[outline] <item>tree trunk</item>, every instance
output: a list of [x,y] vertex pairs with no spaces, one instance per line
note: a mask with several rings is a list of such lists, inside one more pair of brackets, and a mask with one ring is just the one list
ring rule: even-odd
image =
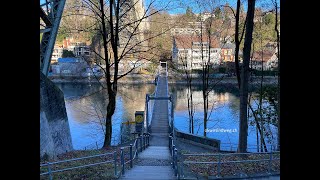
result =
[[193,134],[194,130],[192,129],[194,129],[193,125],[194,117],[193,118],[194,113],[193,108],[194,110],[193,105],[193,99],[192,92],[191,88],[192,88],[191,84],[191,80],[188,80],[188,90],[187,88],[188,92],[187,96],[188,100],[188,107],[189,123],[189,133]]
[[248,0],[248,5],[247,18],[245,39],[243,53],[243,64],[241,74],[240,95],[240,113],[239,134],[239,142],[238,151],[242,153],[247,151],[247,147],[248,125],[247,113],[248,97],[248,93],[249,73],[249,69],[250,55],[252,39],[254,12],[255,0]]
[[[191,134],[194,134],[194,111],[193,100],[192,91],[191,93],[190,99],[191,101]],[[190,88],[191,90],[191,87]]]
[[278,145],[276,149],[279,151],[280,151],[280,33],[278,27],[278,10],[277,1],[275,0],[276,17],[275,25],[275,29],[277,37],[277,46],[278,54],[277,52],[278,64],[278,94],[277,92],[278,100],[277,112],[278,118],[278,137]]
[[235,21],[236,19],[235,26],[235,67],[236,73],[238,84],[239,90],[240,88],[240,83],[241,85],[240,79],[240,75],[239,58],[239,50],[240,46],[239,33],[239,22],[240,6],[240,2],[241,4],[240,0],[237,0],[237,5],[236,14]]
[[106,125],[105,127],[106,131],[103,147],[107,147],[111,145],[112,129],[112,115],[114,114],[116,105],[116,97],[114,93],[109,93],[109,97],[108,100],[109,100],[107,108]]
[[[204,97],[203,96],[204,100],[204,137],[206,137],[207,122],[208,118],[207,120],[208,108],[208,102],[207,104],[208,100],[206,95],[203,95]],[[205,91],[204,93],[206,93]]]
[[102,13],[101,19],[103,43],[104,52],[106,67],[106,75],[105,73],[107,86],[108,95],[109,103],[108,101],[107,110],[106,121],[105,128],[106,132],[105,133],[105,137],[103,146],[104,148],[108,146],[110,146],[112,134],[112,116],[114,112],[115,106],[115,95],[112,90],[112,86],[110,73],[110,69],[109,67],[110,63],[108,57],[108,52],[107,43],[108,35],[107,28],[105,22],[105,16],[104,11],[103,0],[100,0],[101,13]]

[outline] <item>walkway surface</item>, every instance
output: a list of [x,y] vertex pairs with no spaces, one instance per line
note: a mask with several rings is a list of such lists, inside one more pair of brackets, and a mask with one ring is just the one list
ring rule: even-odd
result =
[[[124,175],[119,179],[130,180],[142,179],[145,180],[160,180],[167,179],[165,180],[176,179],[174,172],[170,163],[170,154],[168,146],[169,141],[168,138],[169,134],[168,132],[169,128],[168,119],[168,100],[156,100],[154,105],[154,109],[151,123],[150,127],[151,133],[150,142],[150,146],[145,149],[142,153],[139,153],[137,160],[132,169],[126,171]],[[168,97],[167,83],[167,79],[163,74],[159,78],[159,82],[157,85],[157,97]]]

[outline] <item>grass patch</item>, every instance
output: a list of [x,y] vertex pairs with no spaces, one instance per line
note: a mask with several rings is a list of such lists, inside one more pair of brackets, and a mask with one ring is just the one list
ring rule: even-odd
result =
[[[63,171],[64,172],[57,172],[53,173],[53,179],[59,179],[63,180],[70,179],[94,179],[92,180],[99,179],[117,179],[114,174],[114,162],[109,162],[109,163],[86,167]],[[111,147],[106,149],[93,150],[89,150],[83,151],[85,150],[74,151],[59,155],[55,160],[50,160],[51,164],[53,162],[64,160],[77,158],[89,156],[106,153],[111,153],[116,152],[117,162],[117,173],[120,169],[120,149],[116,147]],[[100,162],[105,161],[112,161],[114,158],[113,154],[102,156],[100,157],[96,157],[79,160],[51,165],[51,171],[67,168],[86,165]],[[40,167],[40,173],[48,172],[47,166],[43,166],[45,167]],[[48,175],[43,175],[39,178],[45,180],[49,179]],[[39,164],[47,163],[48,162],[42,159]],[[127,160],[129,159],[129,155],[126,155],[125,158]],[[126,151],[125,154],[129,154]],[[129,150],[124,150],[127,151]]]
[[[267,173],[269,166],[269,161],[260,161],[258,162],[252,162],[230,163],[225,163],[221,164],[220,170],[220,176],[224,177],[228,177],[237,176],[241,174],[246,174],[251,176],[256,174]],[[193,173],[207,178],[210,176],[218,176],[218,164],[184,164],[184,171],[189,171]],[[243,155],[221,156],[221,162],[233,161],[248,160],[252,160],[269,159],[271,155],[267,154],[251,154],[247,155]],[[218,156],[184,156],[184,161],[208,162],[219,162]],[[271,172],[280,172],[280,160],[274,160],[271,164]],[[280,158],[280,154],[273,154],[273,158]]]

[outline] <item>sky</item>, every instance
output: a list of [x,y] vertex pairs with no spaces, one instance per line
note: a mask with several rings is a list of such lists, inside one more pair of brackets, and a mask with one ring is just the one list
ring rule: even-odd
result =
[[[187,7],[190,6],[195,14],[200,12],[200,9],[196,2],[197,0],[144,0],[145,4],[146,7],[151,1],[155,1],[155,7],[159,8],[162,7],[163,7],[169,3],[169,5],[167,11],[171,14],[178,14],[185,13]],[[219,4],[224,4],[227,2],[231,5],[229,6],[235,7],[236,5],[237,0],[198,0],[198,1],[202,2],[206,1],[211,2],[216,2]],[[270,3],[274,0],[256,0],[256,7],[260,7],[266,4],[272,4]],[[241,0],[244,4],[244,8],[246,12],[247,6],[247,0]],[[40,4],[41,4],[45,3],[45,0],[40,0]],[[280,6],[280,0],[277,0],[277,1]],[[207,8],[210,6],[206,6]]]
[[[163,7],[165,4],[170,3],[168,11],[171,14],[178,14],[185,13],[188,6],[191,7],[194,13],[199,13],[201,9],[205,8],[210,9],[210,5],[206,5],[201,8],[199,8],[199,6],[196,2],[196,1],[201,2],[210,2],[211,6],[214,2],[218,5],[213,6],[222,5],[224,5],[228,1],[229,5],[235,8],[236,6],[237,0],[145,0],[145,5],[148,5],[151,1],[155,1],[157,7]],[[270,7],[272,4],[272,0],[256,0],[256,7],[262,7],[267,5]],[[243,2],[245,12],[247,9],[247,0],[241,0],[241,2]],[[280,6],[280,0],[277,0],[277,1]]]

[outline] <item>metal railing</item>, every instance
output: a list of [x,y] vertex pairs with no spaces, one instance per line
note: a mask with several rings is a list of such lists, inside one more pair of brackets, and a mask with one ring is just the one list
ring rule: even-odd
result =
[[[217,176],[215,177],[221,177],[222,165],[223,164],[241,163],[245,163],[260,162],[267,161],[268,163],[268,174],[272,175],[272,161],[280,161],[280,151],[273,151],[269,152],[262,152],[242,153],[225,153],[205,154],[183,154],[181,155],[185,157],[184,158],[192,156],[214,156],[218,157],[216,161],[204,161],[206,162],[200,161],[183,161],[181,164],[182,166],[188,164],[217,164]],[[223,157],[232,156],[249,156],[252,155],[267,155],[268,158],[259,159],[247,160],[222,160]],[[279,158],[274,158],[275,153],[276,154],[279,154]],[[184,176],[183,171],[180,171],[180,176]]]
[[[220,151],[229,152],[237,152],[238,146],[238,144],[230,143],[220,143]],[[247,147],[247,152],[264,152],[264,145],[262,148],[261,150],[260,144],[258,148],[257,145],[249,144],[248,143]],[[277,151],[278,149],[276,148],[281,146],[279,145],[273,145],[267,144],[269,145],[266,145],[267,152]]]
[[174,170],[174,175],[180,179],[181,174],[183,174],[182,172],[181,163],[177,160],[181,158],[178,158],[178,149],[176,147],[174,140],[173,133],[170,133],[169,140],[169,148],[170,154],[172,158],[171,161],[172,161],[171,165],[172,163],[172,167]]
[[[130,163],[130,168],[134,167],[133,166],[133,160],[137,157],[138,157],[139,152],[141,152],[146,149],[149,145],[150,139],[150,134],[148,133],[143,133],[145,134],[141,135],[135,139],[134,143],[120,148],[120,171],[117,171],[117,155],[116,151],[114,151],[110,153],[106,153],[95,155],[78,158],[69,159],[65,160],[52,162],[48,162],[44,164],[40,164],[40,167],[47,167],[48,172],[40,173],[40,176],[47,175],[49,175],[49,179],[52,180],[53,176],[53,173],[61,172],[75,169],[82,168],[99,165],[108,163],[113,164],[114,171],[114,175],[115,177],[119,177],[122,173],[123,176],[125,172],[125,165],[129,163]],[[70,167],[56,170],[52,170],[52,166],[55,165],[64,163],[69,162],[82,160],[86,159],[100,157],[107,156],[109,155],[113,155],[113,160],[104,161],[88,164],[82,164],[84,165]],[[125,154],[125,149],[129,149],[128,154]],[[129,156],[128,160],[126,161],[125,162],[126,156]]]
[[[141,152],[146,149],[149,145],[150,139],[150,134],[148,133],[143,133],[145,134],[141,135],[135,139],[134,143],[129,145],[130,146],[125,146],[120,148],[120,164],[121,170],[120,168],[119,176],[120,174],[124,175],[125,173],[125,165],[129,163],[130,163],[130,168],[133,168],[133,160],[137,157],[138,157],[139,152]],[[125,153],[124,153],[126,149],[129,149],[129,157],[127,161],[125,161]]]
[[103,143],[104,142],[100,142],[96,141],[92,143],[83,147],[82,149],[85,150],[98,150],[100,146],[101,147]]
[[[40,173],[40,176],[49,174],[49,179],[52,180],[53,176],[53,173],[61,172],[75,169],[82,168],[99,165],[101,164],[112,163],[114,164],[115,174],[116,176],[116,153],[115,151],[110,153],[106,153],[95,155],[78,158],[69,159],[65,160],[52,162],[48,162],[44,164],[40,164],[40,167],[44,167],[47,166],[48,172]],[[55,165],[64,163],[68,162],[77,161],[85,159],[93,158],[98,157],[108,156],[109,155],[113,155],[114,159],[112,160],[97,162],[98,163],[85,164],[83,165],[66,168],[61,169],[57,170],[52,170],[52,165]]]
[[[145,106],[146,118],[145,117],[146,121],[146,127],[148,128],[146,128],[149,133],[149,127],[151,123],[153,116],[153,112],[155,100],[153,99],[148,99],[151,97],[157,97],[157,87],[156,87],[153,93],[149,94],[146,94]],[[157,72],[155,78],[155,85],[157,86],[159,83],[159,77],[160,71],[158,66]]]

